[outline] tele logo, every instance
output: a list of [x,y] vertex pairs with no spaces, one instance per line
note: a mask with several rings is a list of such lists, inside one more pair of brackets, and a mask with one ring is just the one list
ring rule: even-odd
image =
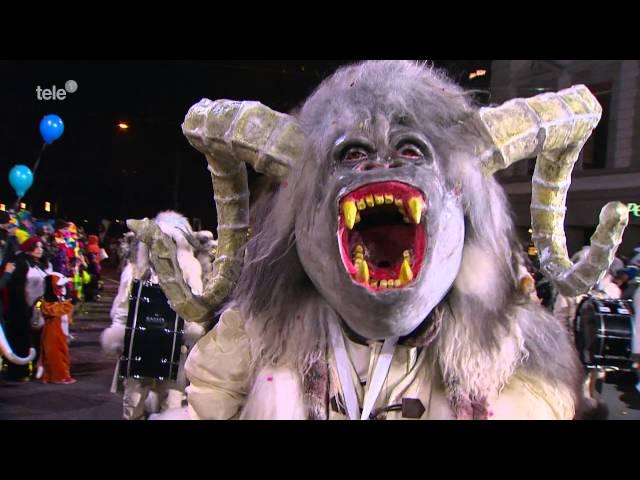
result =
[[78,88],[78,83],[74,80],[68,80],[65,84],[64,88],[60,89],[54,85],[50,88],[42,88],[39,84],[36,88],[36,94],[38,100],[65,100],[68,93],[74,93]]

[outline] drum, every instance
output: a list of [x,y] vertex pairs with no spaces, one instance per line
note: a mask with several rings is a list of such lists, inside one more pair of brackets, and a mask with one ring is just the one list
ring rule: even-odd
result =
[[120,359],[119,371],[120,377],[131,378],[150,378],[160,380],[176,380],[177,376],[184,329],[184,321],[171,308],[167,298],[158,284],[137,280],[133,281],[129,298],[129,306],[127,322],[125,333],[125,350]]
[[631,302],[624,300],[603,299],[588,297],[580,303],[577,311],[575,324],[576,336],[576,346],[584,364],[591,367],[611,368],[622,371],[632,371],[632,362],[633,308]]

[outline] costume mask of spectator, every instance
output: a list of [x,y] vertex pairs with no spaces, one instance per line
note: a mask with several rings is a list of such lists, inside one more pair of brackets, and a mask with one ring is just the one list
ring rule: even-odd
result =
[[64,276],[56,273],[56,274],[49,275],[46,277],[45,290],[45,300],[50,302],[53,301],[57,301],[61,297],[65,297],[67,288],[66,285],[72,280]]

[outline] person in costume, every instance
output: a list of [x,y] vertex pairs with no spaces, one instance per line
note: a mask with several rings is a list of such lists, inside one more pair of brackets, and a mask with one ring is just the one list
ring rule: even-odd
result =
[[[184,320],[205,321],[227,299],[221,320],[195,346],[186,362],[189,419],[571,419],[582,414],[582,367],[566,331],[539,303],[520,290],[522,259],[506,196],[493,174],[517,161],[537,157],[532,190],[532,237],[541,256],[541,269],[565,295],[587,292],[610,263],[628,220],[627,207],[617,202],[605,206],[587,259],[573,266],[567,257],[563,231],[564,205],[572,166],[601,115],[601,106],[584,85],[482,109],[444,74],[424,64],[406,61],[371,61],[343,68],[323,82],[294,116],[281,114],[257,103],[204,99],[189,110],[181,128],[191,144],[208,158],[218,214],[218,250],[212,273],[201,296],[184,287],[172,240],[149,220],[128,220],[128,224],[150,248],[152,261],[166,295]],[[245,163],[274,180],[272,190],[254,205],[255,231],[247,243],[250,213]]]
[[[27,365],[35,359],[36,353],[35,349],[31,348],[28,356],[23,358],[16,355],[10,345],[6,337],[4,330],[4,307],[2,299],[0,297],[0,356],[9,362],[21,365]],[[12,274],[15,270],[15,264],[9,262],[4,266],[4,270],[0,278],[0,290],[4,290],[11,277]]]
[[99,287],[101,275],[101,261],[100,254],[101,252],[97,235],[88,235],[88,243],[86,248],[87,272],[90,276],[90,281],[87,285],[85,291],[86,301],[93,301],[97,299],[99,295]]
[[29,237],[35,234],[35,230],[30,212],[24,210],[20,210],[16,215],[19,225],[16,230],[15,234],[20,244],[24,243]]
[[46,289],[43,297],[39,303],[39,307],[44,319],[41,338],[41,361],[44,371],[42,378],[42,383],[72,384],[77,381],[71,376],[70,367],[70,359],[67,335],[63,329],[63,322],[69,324],[71,320],[73,305],[70,299],[65,298],[66,292],[65,286],[71,281],[67,278],[55,273],[47,276],[45,281]]
[[[127,420],[145,419],[147,414],[154,414],[181,408],[186,397],[184,391],[186,384],[184,373],[184,365],[188,351],[206,331],[207,325],[185,322],[183,342],[178,373],[176,381],[145,378],[136,379],[132,377],[124,379],[123,418]],[[147,280],[157,283],[156,275],[149,263],[148,250],[144,244],[136,241],[131,235],[127,261],[121,274],[119,288],[111,309],[112,325],[101,334],[102,347],[107,353],[120,356],[124,350],[125,329],[129,312],[131,286],[134,279]],[[212,234],[208,232],[193,232],[188,220],[178,212],[166,211],[158,214],[153,221],[159,228],[173,239],[178,245],[177,258],[182,268],[185,282],[192,291],[201,293],[203,288],[202,281],[203,264],[196,258],[202,255],[199,239]],[[206,260],[210,265],[210,260],[207,256]]]

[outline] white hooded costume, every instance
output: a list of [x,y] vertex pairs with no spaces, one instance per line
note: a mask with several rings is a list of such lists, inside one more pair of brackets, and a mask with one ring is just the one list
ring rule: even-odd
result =
[[[143,419],[146,413],[156,413],[181,408],[186,398],[184,391],[187,383],[184,372],[184,365],[189,351],[198,339],[207,332],[207,326],[185,321],[183,338],[177,380],[173,381],[144,378],[140,379],[126,378],[124,382],[123,411],[123,418],[128,420]],[[193,232],[187,218],[173,211],[166,211],[157,215],[154,220],[163,232],[171,237],[176,244],[178,261],[181,267],[184,279],[194,294],[201,294],[203,287],[202,282],[203,270],[207,271],[209,258],[206,253],[216,246],[211,232]],[[129,237],[132,244],[125,266],[121,274],[119,288],[111,309],[112,325],[103,331],[100,339],[104,351],[113,355],[121,355],[124,349],[124,343],[129,304],[129,294],[133,280],[144,279],[156,283],[157,279],[149,264],[147,246]],[[199,249],[195,249],[192,244],[197,242]]]

